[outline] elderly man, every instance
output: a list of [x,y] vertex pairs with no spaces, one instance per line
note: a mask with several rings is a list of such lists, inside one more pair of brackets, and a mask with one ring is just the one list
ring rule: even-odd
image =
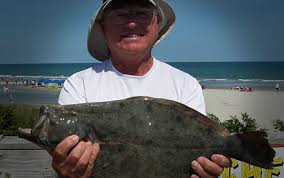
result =
[[[77,73],[68,78],[65,82],[59,98],[59,104],[68,104],[107,101],[127,98],[133,96],[147,96],[170,99],[187,105],[204,114],[205,114],[205,105],[201,87],[195,78],[154,58],[151,53],[153,46],[165,37],[171,29],[175,21],[175,14],[172,9],[165,1],[159,0],[106,0],[99,9],[92,23],[88,38],[88,48],[91,55],[104,63],[97,64],[93,67]],[[59,144],[53,154],[53,161],[52,165],[61,177],[90,177],[99,148],[98,144],[91,144],[91,142],[79,141],[77,136],[69,136]],[[201,157],[192,162],[192,167],[195,171],[197,175],[192,175],[192,177],[198,177],[211,178],[221,174],[224,167],[230,164],[229,159],[221,155],[212,155],[211,160]]]

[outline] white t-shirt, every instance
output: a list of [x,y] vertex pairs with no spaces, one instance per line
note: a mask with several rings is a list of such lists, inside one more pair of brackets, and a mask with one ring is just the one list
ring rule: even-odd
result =
[[190,75],[154,58],[153,66],[144,76],[136,76],[120,73],[112,64],[111,60],[107,60],[102,63],[96,64],[92,67],[74,74],[65,81],[59,97],[58,103],[62,105],[92,102],[99,102],[123,99],[135,96],[146,96],[158,98],[162,98],[176,101],[184,104],[204,114],[205,116],[205,107],[204,98],[202,93],[202,89],[197,80]]

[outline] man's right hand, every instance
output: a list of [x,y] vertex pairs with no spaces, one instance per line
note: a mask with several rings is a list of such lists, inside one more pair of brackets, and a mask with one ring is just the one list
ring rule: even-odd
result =
[[86,141],[80,141],[79,143],[79,137],[75,135],[73,135],[64,139],[63,141],[59,143],[52,154],[53,159],[52,161],[52,165],[53,169],[57,172],[60,178],[87,178],[91,176],[92,175],[92,171],[97,155],[99,151],[99,145],[95,143],[96,144],[92,144],[90,141],[84,142]]

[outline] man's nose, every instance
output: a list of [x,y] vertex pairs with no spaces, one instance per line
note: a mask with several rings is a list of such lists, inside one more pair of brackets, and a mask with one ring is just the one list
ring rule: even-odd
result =
[[138,23],[134,21],[136,20],[130,19],[129,20],[127,23],[127,27],[133,29],[131,28],[136,28],[138,24],[136,24]]

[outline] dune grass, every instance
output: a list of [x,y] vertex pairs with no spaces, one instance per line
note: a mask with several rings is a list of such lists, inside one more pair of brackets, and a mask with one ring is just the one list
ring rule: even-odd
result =
[[40,106],[22,105],[0,105],[0,134],[7,135],[17,135],[17,131],[19,127],[26,128],[31,128],[38,119],[39,111]]

